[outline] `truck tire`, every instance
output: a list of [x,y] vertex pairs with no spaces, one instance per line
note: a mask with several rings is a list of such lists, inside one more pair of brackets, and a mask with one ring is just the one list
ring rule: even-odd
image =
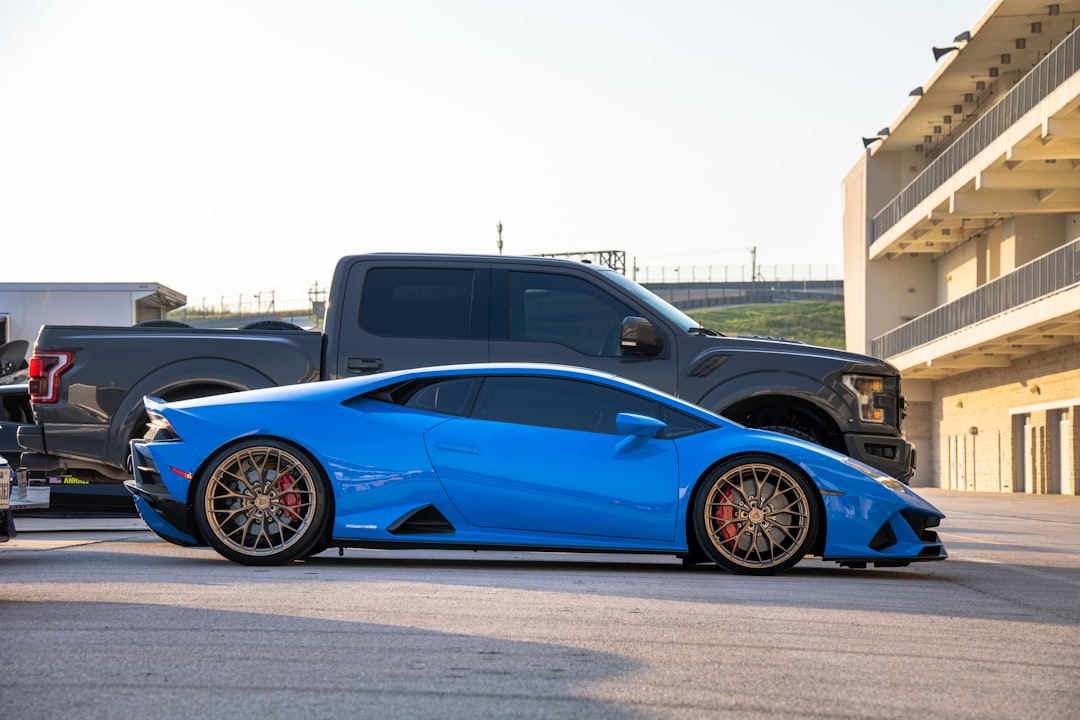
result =
[[134,327],[165,328],[169,327],[178,328],[190,328],[193,326],[179,321],[163,319],[158,320],[149,320],[140,322],[135,324]]
[[779,433],[819,445],[823,444],[818,439],[808,433],[796,428],[783,426],[771,425],[773,426],[764,426],[757,429]]
[[303,330],[298,326],[289,322],[270,320],[253,322],[242,326],[241,325],[240,330]]

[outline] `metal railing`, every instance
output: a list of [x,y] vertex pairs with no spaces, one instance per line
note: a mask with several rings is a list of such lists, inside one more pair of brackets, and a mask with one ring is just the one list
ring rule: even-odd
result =
[[843,281],[843,266],[839,263],[834,265],[824,264],[815,265],[811,264],[771,265],[760,264],[748,265],[634,265],[630,278],[641,284],[701,282],[718,283],[763,282],[794,282]]
[[964,132],[874,217],[871,223],[869,243],[873,243],[942,185],[980,152],[985,149],[1024,115],[1035,107],[1055,89],[1080,69],[1080,33],[1074,31],[1044,58],[994,105]]
[[910,321],[872,340],[870,353],[876,357],[888,358],[933,341],[972,325],[1080,283],[1080,240],[1076,240],[1032,261],[1007,274],[987,283],[971,292]]

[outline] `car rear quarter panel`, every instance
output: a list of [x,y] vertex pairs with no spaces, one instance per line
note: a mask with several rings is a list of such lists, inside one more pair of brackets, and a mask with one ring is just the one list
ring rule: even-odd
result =
[[429,503],[444,497],[427,457],[423,442],[423,431],[444,421],[445,417],[404,410],[396,406],[375,401],[363,401],[351,406],[338,403],[281,401],[266,403],[241,403],[186,409],[182,406],[165,411],[167,416],[193,453],[188,471],[195,475],[201,470],[196,466],[219,450],[235,442],[255,437],[278,438],[300,447],[318,462],[332,487],[339,525],[352,522],[351,516],[375,511],[379,508],[419,502]]

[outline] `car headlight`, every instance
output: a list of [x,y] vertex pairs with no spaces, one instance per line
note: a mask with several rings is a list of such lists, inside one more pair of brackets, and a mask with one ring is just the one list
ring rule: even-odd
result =
[[843,382],[852,392],[856,396],[858,404],[858,413],[861,421],[868,423],[882,424],[886,422],[886,415],[885,408],[877,406],[878,397],[884,390],[884,378],[876,376],[856,375],[846,375]]
[[860,472],[889,489],[900,494],[908,493],[908,487],[891,476],[885,474],[873,467],[849,457],[844,457],[843,462],[850,467]]

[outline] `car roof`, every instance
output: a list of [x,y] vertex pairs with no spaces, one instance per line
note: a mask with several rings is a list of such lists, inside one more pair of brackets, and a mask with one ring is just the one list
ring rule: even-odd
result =
[[281,401],[294,400],[340,402],[392,385],[411,380],[447,376],[511,376],[518,375],[586,380],[590,380],[606,385],[619,387],[664,403],[675,405],[688,412],[699,415],[714,422],[723,420],[714,413],[670,395],[612,373],[572,366],[536,363],[503,362],[447,365],[392,371],[358,377],[268,388],[183,401],[172,404],[179,406],[225,404],[254,401]]

